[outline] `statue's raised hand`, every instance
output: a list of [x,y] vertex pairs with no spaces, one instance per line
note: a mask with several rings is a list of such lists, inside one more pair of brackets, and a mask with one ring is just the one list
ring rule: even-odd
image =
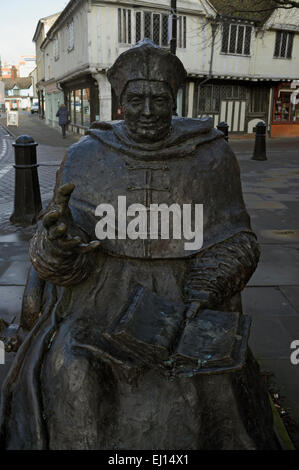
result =
[[51,251],[55,251],[57,255],[63,256],[68,256],[73,253],[81,254],[88,253],[97,249],[100,245],[100,241],[93,241],[89,243],[84,243],[82,239],[75,233],[78,233],[78,229],[73,220],[68,204],[72,193],[75,187],[71,182],[63,185],[57,190],[50,208],[44,216],[42,220],[44,226],[47,232],[47,238],[50,243]]

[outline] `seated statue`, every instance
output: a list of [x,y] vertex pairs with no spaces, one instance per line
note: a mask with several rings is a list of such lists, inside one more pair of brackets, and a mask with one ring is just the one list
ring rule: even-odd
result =
[[[112,86],[120,100],[124,121],[95,122],[82,140],[70,147],[59,169],[52,202],[42,215],[30,244],[31,270],[25,291],[21,327],[28,331],[3,386],[1,401],[1,446],[8,449],[277,449],[268,397],[259,374],[259,368],[247,345],[250,320],[242,311],[240,294],[256,268],[259,257],[259,248],[243,201],[238,164],[222,133],[212,127],[211,119],[174,118],[177,91],[186,79],[186,71],[178,58],[146,39],[120,55],[107,74]],[[157,218],[148,219],[154,210],[165,224],[167,209],[170,220],[169,235],[161,222],[156,231],[151,230]],[[179,235],[184,221],[184,237]]]

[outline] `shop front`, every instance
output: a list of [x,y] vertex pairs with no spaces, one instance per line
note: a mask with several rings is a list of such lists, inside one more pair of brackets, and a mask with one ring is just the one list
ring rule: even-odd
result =
[[273,110],[271,133],[271,137],[295,137],[299,136],[299,81],[295,81],[291,82],[283,82],[276,86],[274,93]]
[[89,128],[92,122],[99,119],[99,96],[98,85],[94,78],[90,75],[74,81],[60,84],[64,91],[64,98],[70,114],[70,119],[69,130],[72,132],[84,135],[85,131]]

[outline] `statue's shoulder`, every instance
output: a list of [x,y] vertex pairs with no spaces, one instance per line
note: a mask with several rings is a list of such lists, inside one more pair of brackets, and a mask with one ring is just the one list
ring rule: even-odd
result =
[[96,121],[91,124],[90,128],[86,132],[84,137],[83,137],[77,142],[69,147],[67,154],[67,158],[73,161],[77,158],[81,159],[84,152],[84,159],[86,159],[94,153],[99,151],[99,147],[101,147],[101,144],[112,139],[114,126],[121,121],[114,121],[108,122]]

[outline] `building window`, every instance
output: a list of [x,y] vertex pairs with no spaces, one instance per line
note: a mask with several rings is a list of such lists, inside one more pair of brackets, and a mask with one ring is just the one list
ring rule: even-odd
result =
[[235,24],[234,23],[230,24],[223,24],[222,37],[222,43],[221,52],[226,54],[250,55],[250,47],[251,41],[252,27],[250,26]]
[[286,58],[291,59],[292,55],[294,33],[290,32],[278,31],[276,33],[276,37],[274,53],[274,57],[279,58]]
[[242,100],[246,99],[246,88],[242,86],[236,85],[222,85],[220,91],[222,100]]
[[220,112],[220,86],[216,85],[206,85],[199,88],[199,99],[198,114],[215,113]]
[[250,88],[249,95],[249,112],[252,113],[265,113],[267,112],[268,102],[269,88],[259,87],[253,87],[255,88]]
[[67,50],[70,51],[74,49],[74,26],[73,19],[67,26],[67,41],[68,47],[67,45]]
[[[137,42],[146,37],[154,41],[158,45],[164,47],[168,47],[168,21],[169,15],[160,13],[145,11],[140,12],[136,12],[135,22],[136,26],[136,42]],[[186,16],[177,16],[177,48],[186,48]]]
[[68,91],[67,98],[68,108],[70,115],[72,124],[75,124],[80,126],[89,127],[91,122],[91,92],[90,88],[78,88]]
[[275,103],[275,109],[274,120],[277,121],[290,121],[291,119],[290,113],[291,111],[291,94],[287,92],[281,92]]
[[53,51],[54,59],[57,60],[59,59],[59,43],[57,35],[54,39],[53,47]]
[[131,39],[131,10],[122,8],[118,8],[118,39],[119,43],[131,44],[132,40]]

